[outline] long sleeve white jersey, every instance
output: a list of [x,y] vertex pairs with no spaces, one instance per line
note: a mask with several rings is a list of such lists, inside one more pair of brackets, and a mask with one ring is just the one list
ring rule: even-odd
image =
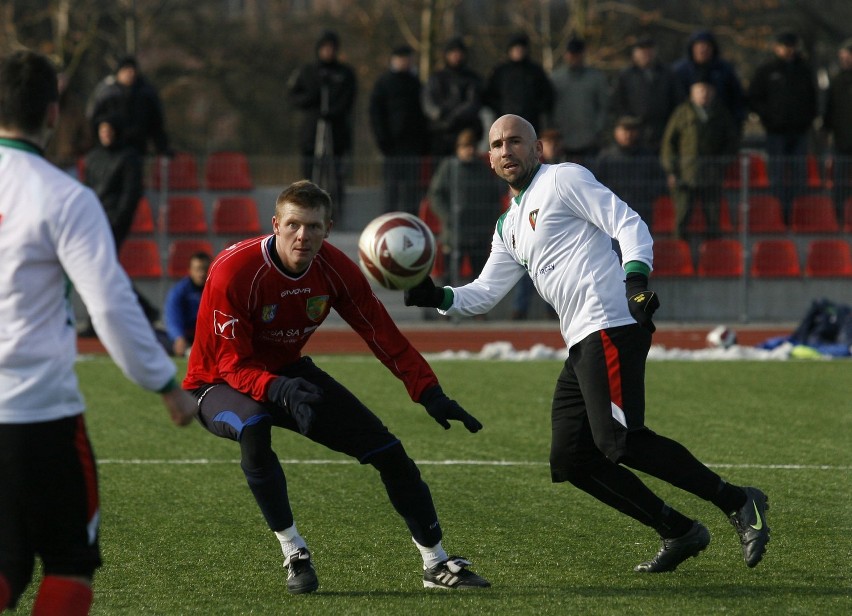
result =
[[76,354],[76,332],[70,297],[72,284],[87,307],[100,340],[129,379],[147,389],[156,391],[165,387],[175,375],[176,367],[156,340],[132,290],[130,281],[118,262],[113,238],[104,212],[94,193],[42,158],[34,147],[22,141],[0,139],[0,423],[36,423],[78,414],[85,409],[74,369]]
[[499,302],[526,272],[531,278],[539,295],[554,308],[559,316],[562,336],[569,348],[594,331],[634,323],[627,306],[622,265],[612,247],[611,237],[619,241],[624,263],[635,260],[652,267],[652,238],[642,218],[582,166],[570,163],[554,165],[542,164],[526,189],[512,199],[510,209],[498,220],[492,240],[491,253],[478,278],[466,285],[453,289],[453,303],[443,314],[468,316],[487,312]]

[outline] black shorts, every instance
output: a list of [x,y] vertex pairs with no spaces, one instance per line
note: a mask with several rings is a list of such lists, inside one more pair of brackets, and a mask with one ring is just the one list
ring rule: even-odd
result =
[[[368,463],[371,456],[400,442],[380,420],[349,391],[329,375],[317,367],[309,357],[304,357],[287,369],[282,376],[301,377],[322,388],[324,397],[321,402],[312,405],[315,416],[307,437],[331,449],[351,456],[363,463]],[[217,384],[196,389],[193,393],[199,400],[199,420],[206,429],[217,436],[238,441],[244,427],[262,421],[271,421],[271,425],[287,429],[298,433],[298,427],[285,408],[269,402],[261,403],[225,384]]]
[[29,582],[36,554],[40,557],[46,574],[90,577],[101,562],[98,540],[99,518],[99,499],[95,462],[82,414],[53,421],[25,424],[0,424],[0,569],[14,584],[19,583],[23,575]]
[[637,323],[594,332],[570,348],[568,358],[558,379],[552,405],[552,440],[550,460],[551,471],[554,481],[561,481],[566,469],[603,455],[616,463],[624,454],[627,433],[644,427],[645,413],[645,364],[651,341],[651,334]]

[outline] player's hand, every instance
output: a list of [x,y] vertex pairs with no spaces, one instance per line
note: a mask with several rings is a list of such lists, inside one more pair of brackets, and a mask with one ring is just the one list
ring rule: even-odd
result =
[[268,399],[282,407],[286,408],[295,421],[301,434],[307,434],[314,420],[314,412],[311,405],[320,402],[323,396],[323,390],[319,387],[300,377],[290,378],[281,376],[277,378],[270,384],[268,392]]
[[406,306],[414,306],[432,308],[439,308],[444,300],[444,289],[441,287],[436,287],[431,279],[428,275],[425,279],[410,289],[404,291],[404,302]]
[[171,420],[175,425],[182,426],[188,425],[197,414],[197,404],[195,399],[187,392],[179,388],[175,388],[162,394],[163,401],[170,415]]
[[450,424],[448,420],[454,420],[462,422],[467,430],[474,433],[480,430],[483,426],[477,419],[468,413],[455,401],[448,398],[444,393],[440,386],[436,385],[424,391],[420,398],[419,402],[425,407],[428,414],[446,429],[450,429]]
[[631,314],[638,324],[642,326],[652,333],[655,332],[656,328],[652,320],[653,315],[660,306],[660,302],[655,292],[648,290],[648,277],[641,273],[633,272],[626,275],[626,293],[628,301],[628,307]]

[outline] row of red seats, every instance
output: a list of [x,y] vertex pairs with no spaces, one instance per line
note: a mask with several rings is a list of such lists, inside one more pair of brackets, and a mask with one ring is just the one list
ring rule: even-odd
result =
[[155,225],[153,212],[149,201],[144,197],[140,200],[131,229],[131,235],[148,235],[158,230],[171,235],[184,235],[207,234],[210,230],[219,235],[253,235],[261,232],[258,207],[255,200],[248,196],[237,196],[219,197],[214,201],[212,211],[212,224],[208,225],[205,205],[199,196],[169,196],[165,208],[161,208],[159,222]]
[[[752,233],[783,233],[790,231],[797,233],[825,233],[852,232],[852,197],[847,198],[843,205],[843,222],[839,221],[834,201],[831,196],[822,194],[801,195],[794,198],[791,204],[791,218],[789,228],[784,219],[782,206],[778,198],[767,194],[754,194],[749,197],[748,230]],[[653,205],[651,230],[656,235],[669,235],[673,233],[675,222],[675,212],[671,197],[667,195],[661,195],[654,200]],[[731,209],[728,199],[723,197],[720,208],[720,230],[725,233],[737,232],[737,225],[732,222]],[[694,208],[686,230],[691,233],[700,233],[706,231],[706,222],[702,208]]]
[[[753,244],[749,272],[752,278],[797,278],[803,275],[812,278],[852,277],[852,250],[846,241],[838,239],[818,239],[809,241],[804,267],[801,267],[796,243],[789,239],[762,239]],[[744,270],[744,251],[741,243],[738,239],[726,238],[706,240],[701,243],[698,250],[697,266],[694,265],[689,243],[681,239],[657,239],[654,243],[654,277],[741,277]]]
[[[242,191],[253,189],[253,181],[247,157],[244,153],[236,151],[223,151],[210,154],[206,159],[204,165],[204,174],[205,186],[208,190],[215,191],[229,190]],[[167,186],[169,191],[196,191],[200,189],[198,166],[195,156],[186,152],[177,152],[172,158],[167,160],[166,166],[168,179]],[[151,176],[151,186],[156,190],[160,190],[162,184],[161,180],[163,159],[158,157],[153,164]]]
[[[160,279],[164,273],[160,253],[160,248],[156,240],[148,238],[131,237],[122,244],[119,254],[119,259],[126,273],[133,279]],[[184,238],[171,241],[168,246],[165,271],[170,278],[181,278],[187,274],[190,257],[197,252],[205,252],[215,257],[215,253],[212,243],[205,239]]]

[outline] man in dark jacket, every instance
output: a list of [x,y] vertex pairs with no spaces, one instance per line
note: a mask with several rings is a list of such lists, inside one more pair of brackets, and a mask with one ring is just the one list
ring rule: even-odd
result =
[[[123,136],[123,124],[119,116],[107,116],[95,120],[98,144],[86,155],[83,182],[96,193],[106,213],[118,252],[130,232],[134,216],[140,200],[144,193],[143,178],[143,160],[135,147],[128,145]],[[133,289],[146,316],[152,324],[160,318],[160,310],[134,287]],[[95,333],[92,325],[81,320],[79,334],[84,337],[94,337]]]
[[396,47],[391,53],[389,69],[377,79],[370,98],[369,111],[371,125],[376,142],[384,157],[384,208],[386,212],[398,210],[416,214],[421,197],[419,178],[421,157],[428,153],[428,123],[421,106],[422,86],[413,69],[413,49],[407,45]]
[[92,124],[93,132],[97,132],[96,121],[106,116],[117,117],[123,124],[124,142],[135,149],[140,156],[147,154],[149,141],[154,143],[155,152],[160,155],[170,155],[169,141],[165,129],[165,123],[161,100],[155,88],[139,71],[137,61],[134,56],[126,56],[119,63],[114,75],[109,75],[98,84],[87,107],[87,117]]
[[479,113],[482,107],[483,83],[481,76],[467,66],[467,47],[460,36],[446,42],[444,49],[444,67],[431,75],[426,85],[423,97],[423,107],[430,123],[430,148],[433,155],[442,157],[453,154],[457,136],[463,129],[472,128],[479,140],[484,133]]
[[662,135],[669,117],[683,96],[671,70],[657,60],[655,41],[648,37],[640,37],[633,46],[631,54],[632,64],[619,73],[613,93],[610,100],[611,113],[616,117],[629,116],[636,118],[641,124],[640,131],[640,143],[655,154],[659,152]]
[[[794,32],[782,32],[776,39],[773,49],[774,57],[757,67],[748,92],[750,106],[759,116],[766,133],[766,146],[769,159],[769,171],[771,187],[782,202],[786,219],[789,224],[792,198],[805,186],[808,133],[817,114],[817,88],[814,72],[798,51],[799,38]],[[785,172],[788,162],[789,172]]]
[[294,73],[288,83],[288,91],[293,104],[304,112],[300,136],[300,149],[302,157],[302,172],[304,177],[310,178],[330,193],[338,214],[343,204],[344,190],[343,157],[352,150],[352,115],[357,89],[357,77],[352,67],[340,61],[338,56],[340,45],[339,35],[332,31],[325,31],[318,40],[315,49],[317,61],[303,66]]
[[[834,179],[834,194],[839,220],[843,220],[842,216],[845,200],[852,196],[852,106],[850,102],[852,98],[852,38],[843,41],[838,51],[839,70],[830,81],[823,124],[825,129],[833,138],[833,147],[835,156]],[[852,223],[849,219],[846,224]]]
[[530,59],[530,39],[526,34],[520,33],[512,36],[508,42],[507,51],[508,59],[495,67],[486,84],[483,103],[492,109],[496,117],[508,114],[515,114],[527,119],[538,132],[543,114],[549,113],[553,105],[554,91],[550,81],[542,66]]
[[725,106],[740,128],[747,117],[747,104],[744,90],[732,64],[722,59],[718,42],[714,34],[708,30],[702,30],[694,33],[689,37],[685,56],[674,63],[672,69],[678,81],[680,90],[686,95],[700,73],[713,84],[717,101]]

